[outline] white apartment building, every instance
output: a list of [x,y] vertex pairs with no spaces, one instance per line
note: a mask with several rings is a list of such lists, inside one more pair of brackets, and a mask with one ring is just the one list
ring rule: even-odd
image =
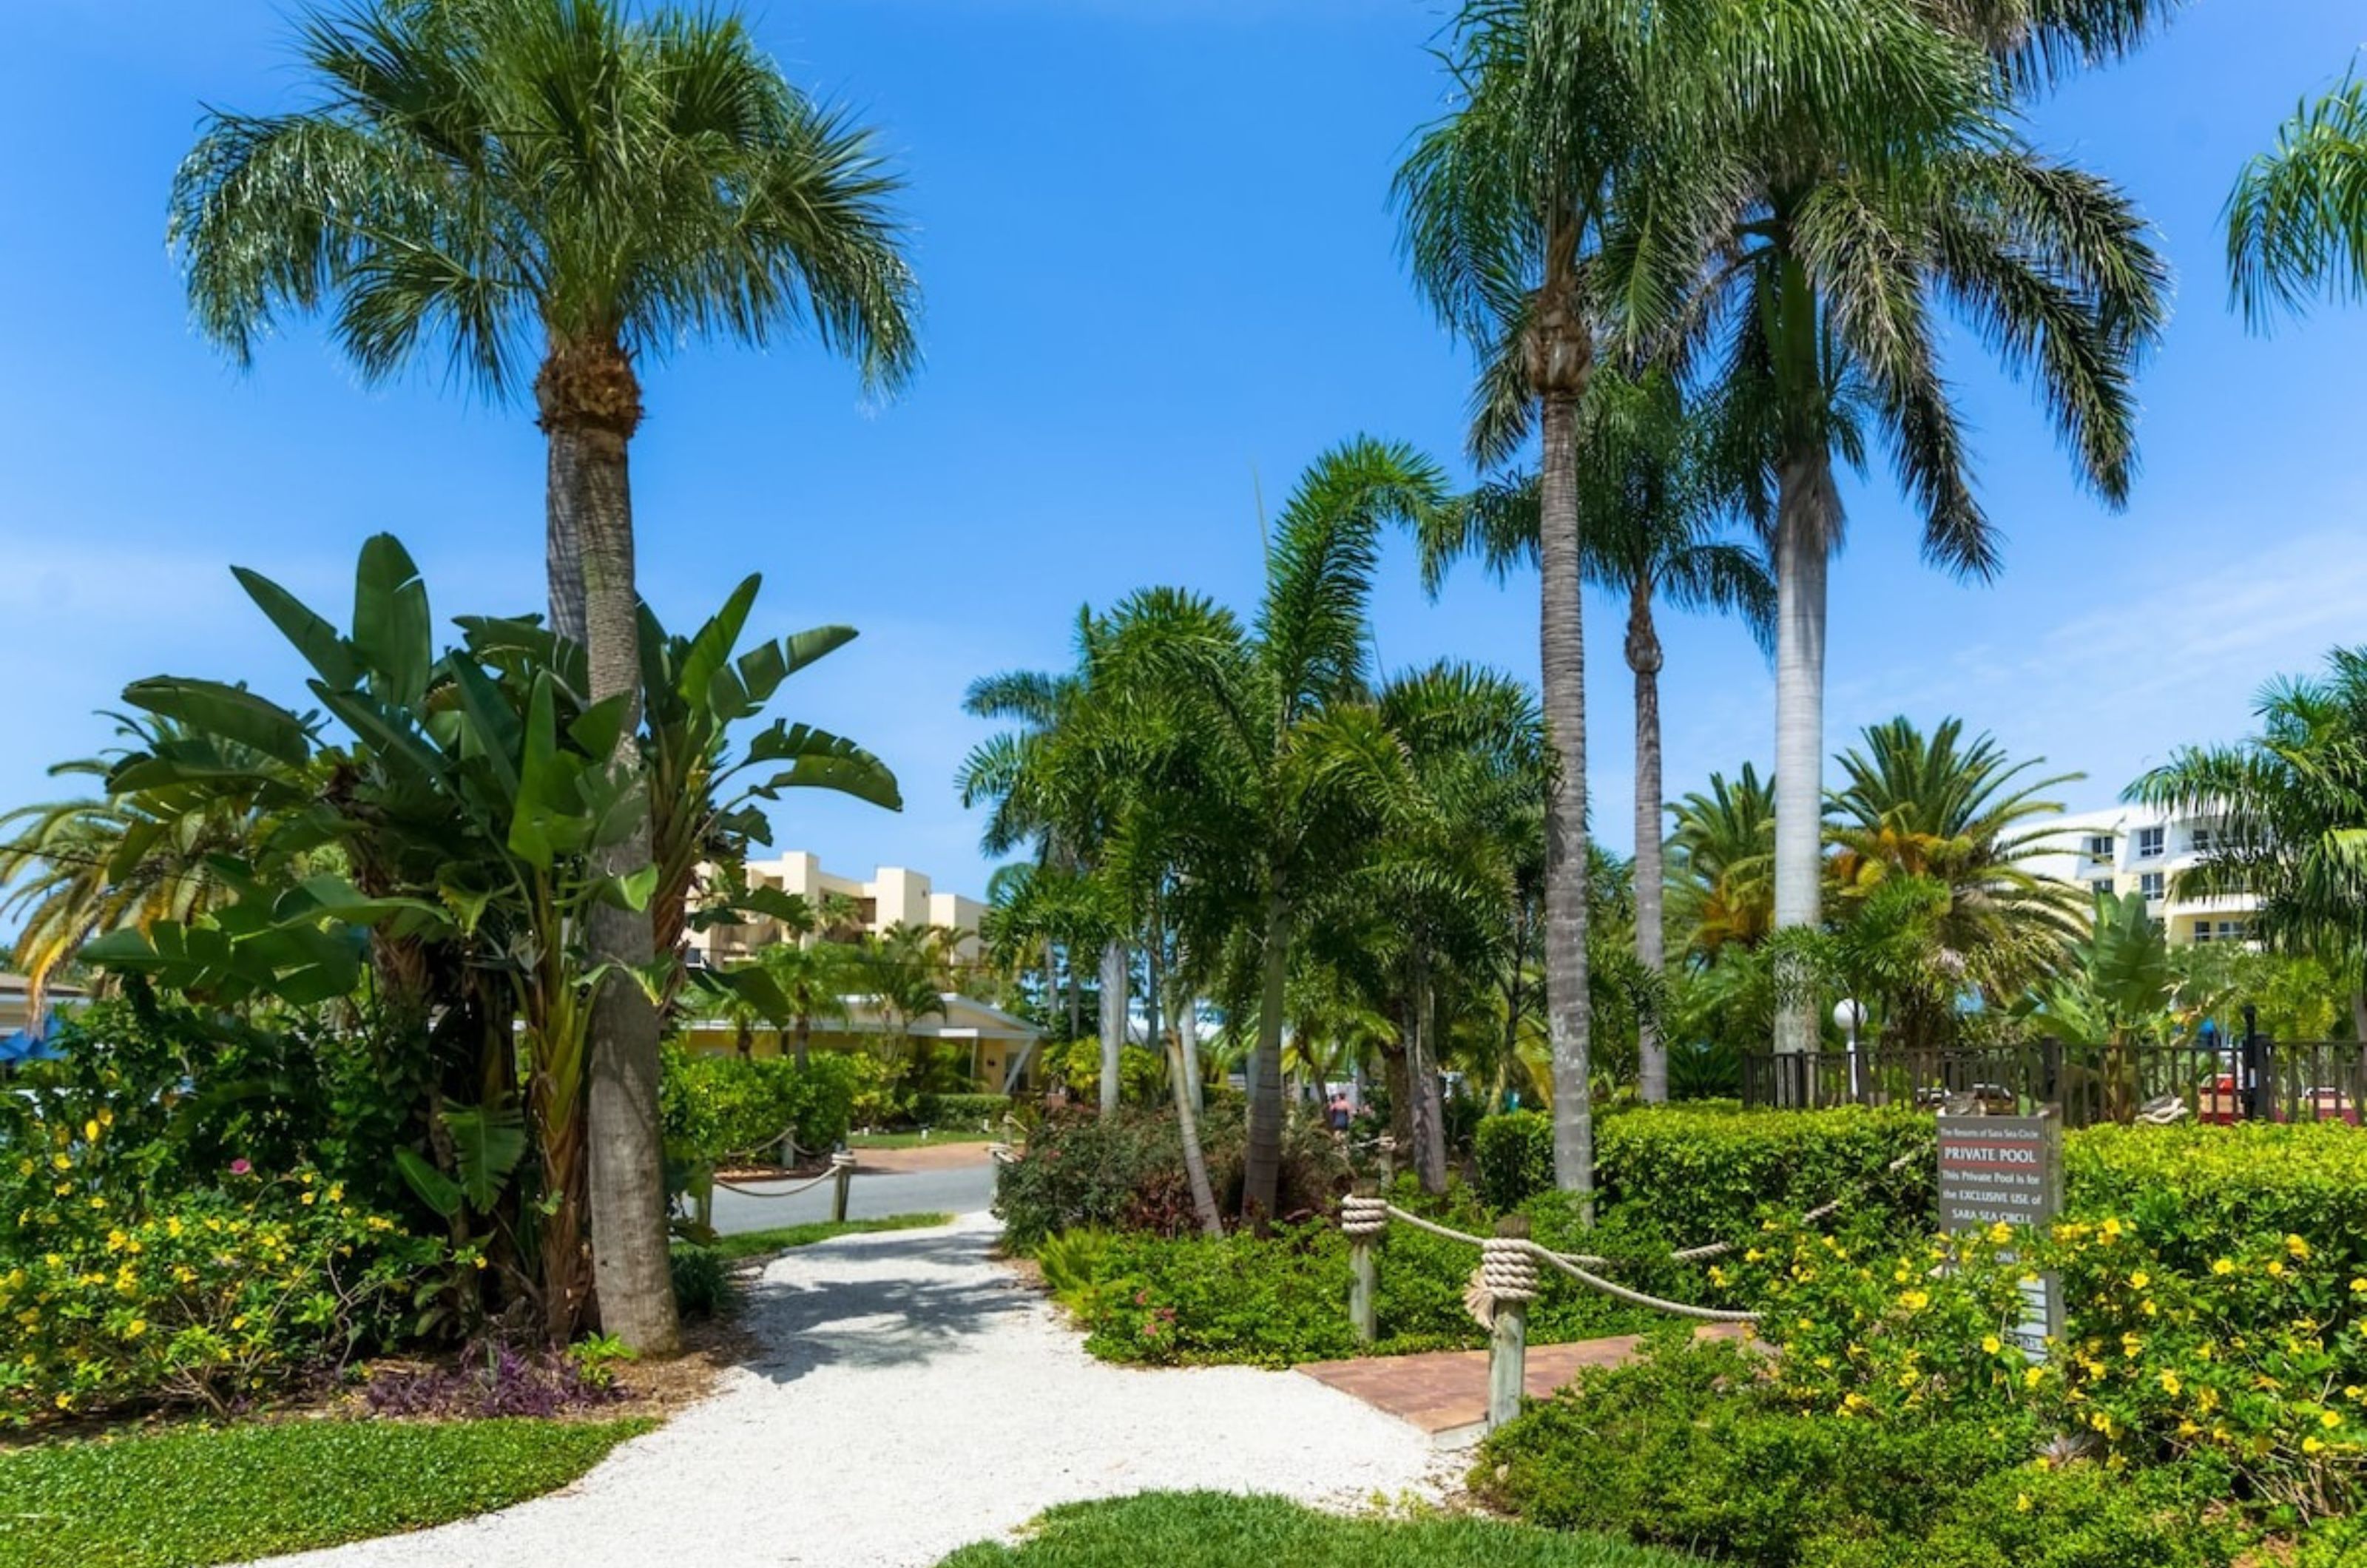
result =
[[2023,866],[2033,873],[2074,884],[2094,894],[2142,894],[2172,943],[2221,941],[2253,942],[2259,900],[2249,894],[2183,898],[2174,896],[2177,874],[2196,864],[2210,852],[2214,835],[2225,830],[2215,818],[2207,814],[2182,815],[2140,806],[2118,806],[2097,811],[2068,815],[2032,826],[2045,835],[2046,851],[2025,857]]
[[[832,933],[843,939],[857,931],[878,935],[896,926],[932,926],[955,933],[955,957],[967,960],[979,956],[980,919],[985,907],[976,899],[934,889],[927,874],[901,867],[879,867],[867,882],[825,871],[813,852],[792,852],[767,862],[748,861],[744,868],[748,885],[801,897],[819,909],[838,899],[848,911],[844,927]],[[766,918],[747,924],[717,926],[689,934],[694,963],[715,964],[740,958],[785,939],[778,922]]]

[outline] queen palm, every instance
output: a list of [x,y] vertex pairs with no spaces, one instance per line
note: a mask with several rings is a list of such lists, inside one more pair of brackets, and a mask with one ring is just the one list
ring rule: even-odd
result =
[[[1577,490],[1587,525],[1580,547],[1583,578],[1623,597],[1627,608],[1624,651],[1633,679],[1636,746],[1634,811],[1637,963],[1656,976],[1665,969],[1662,755],[1659,682],[1665,658],[1654,612],[1656,604],[1740,615],[1763,646],[1772,635],[1774,592],[1765,560],[1757,549],[1719,536],[1733,490],[1716,470],[1718,448],[1714,422],[1687,408],[1674,379],[1659,370],[1631,377],[1608,368],[1596,372],[1581,409]],[[1425,588],[1435,593],[1448,561],[1461,554],[1477,553],[1501,579],[1515,563],[1535,564],[1538,536],[1538,484],[1531,475],[1482,486],[1470,507],[1448,513],[1419,541]],[[1648,1102],[1666,1099],[1666,1057],[1655,1019],[1646,1016],[1639,1039],[1639,1090]]]
[[[1970,462],[1941,363],[1938,315],[1951,310],[2010,372],[2032,380],[2083,482],[2115,508],[2124,502],[2135,467],[2135,370],[2164,320],[2166,271],[2132,205],[2106,181],[2037,153],[2018,137],[2003,87],[1879,156],[1842,145],[1782,107],[1744,142],[1738,199],[1713,235],[1690,348],[1716,361],[1708,372],[1760,486],[1751,506],[1769,536],[1777,580],[1775,920],[1779,928],[1817,926],[1821,909],[1823,699],[1827,567],[1845,525],[1836,467],[1863,468],[1872,446],[1884,447],[1921,520],[1925,558],[1954,574],[1986,580],[1999,570],[1998,538],[1974,493]],[[1777,1049],[1806,1051],[1817,1040],[1815,999],[1794,986],[1777,1017]]]
[[1677,919],[1688,934],[1686,947],[1689,955],[1715,962],[1727,948],[1756,949],[1773,931],[1772,871],[1775,795],[1772,781],[1761,781],[1752,764],[1745,763],[1735,779],[1713,773],[1704,791],[1690,793],[1675,803],[1669,847],[1674,857],[1672,882],[1677,895]]
[[2278,310],[2298,311],[2310,295],[2323,294],[2355,299],[2367,291],[2367,84],[2352,73],[2316,101],[2303,103],[2280,130],[2276,149],[2255,157],[2244,170],[2227,203],[2226,239],[2233,300],[2257,327],[2264,324]]
[[1250,956],[1257,1015],[1242,1213],[1262,1221],[1275,1213],[1283,1129],[1282,1036],[1294,949],[1306,911],[1353,863],[1367,811],[1333,747],[1352,709],[1369,709],[1367,607],[1384,526],[1410,525],[1452,501],[1452,488],[1439,466],[1403,446],[1360,437],[1325,454],[1302,476],[1281,513],[1267,562],[1264,597],[1251,626],[1197,594],[1157,589],[1137,592],[1112,612],[1103,667],[1115,692],[1152,694],[1177,735],[1190,737],[1196,787],[1163,796],[1182,818],[1173,828],[1209,898],[1221,900]]
[[[857,362],[867,382],[892,387],[913,367],[912,287],[889,204],[898,188],[862,129],[792,88],[734,17],[670,9],[634,18],[612,0],[368,0],[349,12],[311,15],[299,28],[299,58],[317,101],[288,115],[210,114],[175,182],[168,226],[198,328],[243,364],[282,313],[328,313],[338,346],[368,379],[383,379],[436,355],[453,377],[504,400],[531,391],[548,448],[546,521],[552,625],[586,649],[588,698],[627,697],[616,766],[636,769],[637,596],[627,451],[643,413],[637,362],[692,337],[760,343],[801,327]],[[637,986],[617,977],[595,1001],[591,1182],[603,1323],[638,1349],[674,1344],[657,1111],[657,1015]],[[649,913],[605,908],[595,914],[594,948],[625,968],[646,968],[653,953]],[[604,871],[631,871],[651,859],[646,831],[604,852]]]

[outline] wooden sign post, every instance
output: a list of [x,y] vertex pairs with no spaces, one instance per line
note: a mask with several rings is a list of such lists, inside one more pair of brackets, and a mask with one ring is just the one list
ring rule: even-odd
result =
[[[1999,1224],[2023,1229],[2051,1224],[2060,1213],[2062,1202],[2061,1122],[2050,1110],[2033,1116],[1941,1115],[1938,1119],[1938,1199],[1942,1228],[1953,1232],[1983,1231]],[[2025,1310],[2010,1336],[2031,1360],[2042,1360],[2063,1332],[2059,1281],[2051,1273],[2034,1276],[2022,1287]]]

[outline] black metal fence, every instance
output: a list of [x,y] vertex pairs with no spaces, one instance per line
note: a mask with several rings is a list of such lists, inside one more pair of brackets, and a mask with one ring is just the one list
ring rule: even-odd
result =
[[2229,1042],[2112,1046],[2043,1039],[2012,1043],[1926,1049],[1875,1047],[1792,1055],[1754,1054],[1743,1057],[1743,1099],[1749,1106],[1817,1109],[1850,1104],[1942,1108],[1950,1101],[1970,1100],[1991,1112],[2016,1113],[2056,1104],[2067,1125],[2076,1127],[2109,1122],[2190,1119],[2203,1122],[2337,1121],[2358,1126],[2367,1101],[2367,1047],[2357,1042],[2287,1043],[2256,1035]]

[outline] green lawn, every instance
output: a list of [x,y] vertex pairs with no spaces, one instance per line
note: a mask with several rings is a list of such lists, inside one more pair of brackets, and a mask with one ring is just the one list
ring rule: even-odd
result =
[[839,1223],[821,1222],[774,1229],[721,1235],[706,1246],[729,1262],[763,1256],[828,1240],[840,1235],[923,1228],[948,1224],[953,1216],[945,1213],[914,1213]]
[[990,1143],[998,1140],[1002,1134],[971,1128],[947,1128],[934,1131],[926,1134],[917,1132],[899,1132],[848,1134],[847,1145],[852,1149],[905,1149],[927,1145]]
[[509,1506],[573,1482],[620,1441],[652,1426],[643,1419],[595,1424],[517,1419],[433,1424],[324,1420],[218,1428],[191,1427],[153,1435],[39,1446],[0,1454],[0,1568],[198,1568],[423,1528]]
[[1657,1549],[1479,1519],[1341,1519],[1274,1497],[1245,1498],[1219,1493],[1152,1493],[1122,1500],[1061,1506],[1044,1514],[1032,1536],[1017,1548],[991,1543],[970,1546],[944,1560],[939,1568],[1233,1568],[1244,1564],[1287,1564],[1291,1568],[1685,1568],[1696,1560]]

